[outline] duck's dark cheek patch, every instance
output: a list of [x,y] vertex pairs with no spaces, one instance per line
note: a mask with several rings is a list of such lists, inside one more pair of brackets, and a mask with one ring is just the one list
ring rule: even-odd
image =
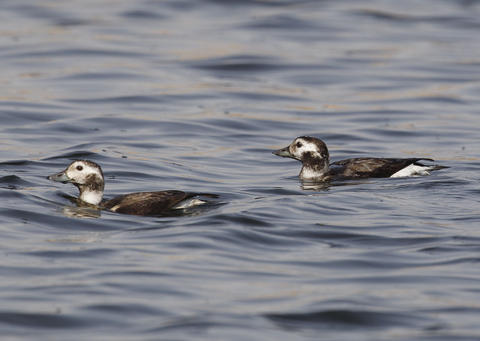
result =
[[302,160],[309,161],[314,159],[314,156],[312,152],[306,152],[302,154]]

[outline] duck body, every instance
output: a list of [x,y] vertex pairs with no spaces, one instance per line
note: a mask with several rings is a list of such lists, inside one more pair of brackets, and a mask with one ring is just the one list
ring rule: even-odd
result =
[[353,158],[338,161],[331,163],[329,167],[329,171],[325,176],[336,178],[343,178],[347,179],[356,178],[374,178],[397,177],[417,175],[428,175],[428,172],[432,166],[427,166],[419,161],[433,161],[432,159],[426,158]]
[[118,213],[138,215],[159,215],[173,209],[185,208],[196,204],[194,203],[201,203],[201,200],[192,200],[188,202],[189,199],[193,199],[200,194],[190,193],[177,190],[164,190],[166,191],[150,192],[140,192],[121,195],[107,201],[101,203],[101,207]]
[[432,159],[426,158],[369,158],[367,157],[346,159],[330,163],[328,149],[325,143],[321,140],[314,137],[306,136],[302,136],[296,138],[289,146],[272,152],[279,156],[292,158],[302,162],[302,167],[299,176],[302,180],[323,181],[351,179],[372,178],[401,177],[425,175],[429,175],[430,171],[446,168],[445,166],[433,165],[426,165],[419,161],[433,161]]
[[170,190],[150,192],[139,192],[121,195],[109,200],[103,200],[104,186],[104,179],[102,170],[100,166],[94,162],[87,160],[75,160],[64,171],[48,176],[49,180],[66,183],[71,183],[77,187],[80,193],[78,200],[82,203],[93,205],[101,209],[106,209],[114,212],[126,214],[147,216],[148,215],[160,215],[172,210],[185,208],[206,203],[196,197],[202,196],[209,197],[218,197],[213,194],[185,192],[177,190]]

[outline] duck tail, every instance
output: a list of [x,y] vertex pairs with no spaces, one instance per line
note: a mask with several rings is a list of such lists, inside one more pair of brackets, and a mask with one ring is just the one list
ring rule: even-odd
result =
[[428,171],[434,171],[442,169],[450,168],[449,166],[445,166],[436,164],[432,165],[426,165],[418,161],[426,160],[427,161],[433,162],[436,160],[429,158],[417,158],[413,164],[424,167],[428,167]]

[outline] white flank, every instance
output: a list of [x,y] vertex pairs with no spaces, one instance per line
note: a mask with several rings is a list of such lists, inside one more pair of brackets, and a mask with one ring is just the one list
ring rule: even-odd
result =
[[103,193],[98,191],[85,191],[80,195],[80,199],[85,202],[93,205],[97,205],[101,202],[103,195]]
[[184,200],[172,208],[177,209],[184,209],[189,208],[195,206],[201,205],[206,203],[206,202],[196,198],[191,198],[193,199]]
[[417,176],[421,176],[430,175],[429,171],[434,167],[430,166],[421,166],[413,164],[410,164],[410,165],[402,169],[390,176],[391,178],[402,177]]

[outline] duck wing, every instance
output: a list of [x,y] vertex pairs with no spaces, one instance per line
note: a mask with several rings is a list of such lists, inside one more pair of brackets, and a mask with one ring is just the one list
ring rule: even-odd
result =
[[180,202],[191,197],[195,196],[195,193],[191,193],[175,190],[166,190],[168,191],[148,192],[140,192],[123,195],[114,198],[103,203],[102,207],[118,213],[138,215],[157,215],[165,212],[172,208]]
[[334,177],[345,178],[368,178],[366,177],[374,178],[389,177],[406,167],[413,164],[420,166],[425,166],[418,161],[424,160],[433,161],[432,159],[424,158],[354,158],[337,161],[331,164],[329,173]]

